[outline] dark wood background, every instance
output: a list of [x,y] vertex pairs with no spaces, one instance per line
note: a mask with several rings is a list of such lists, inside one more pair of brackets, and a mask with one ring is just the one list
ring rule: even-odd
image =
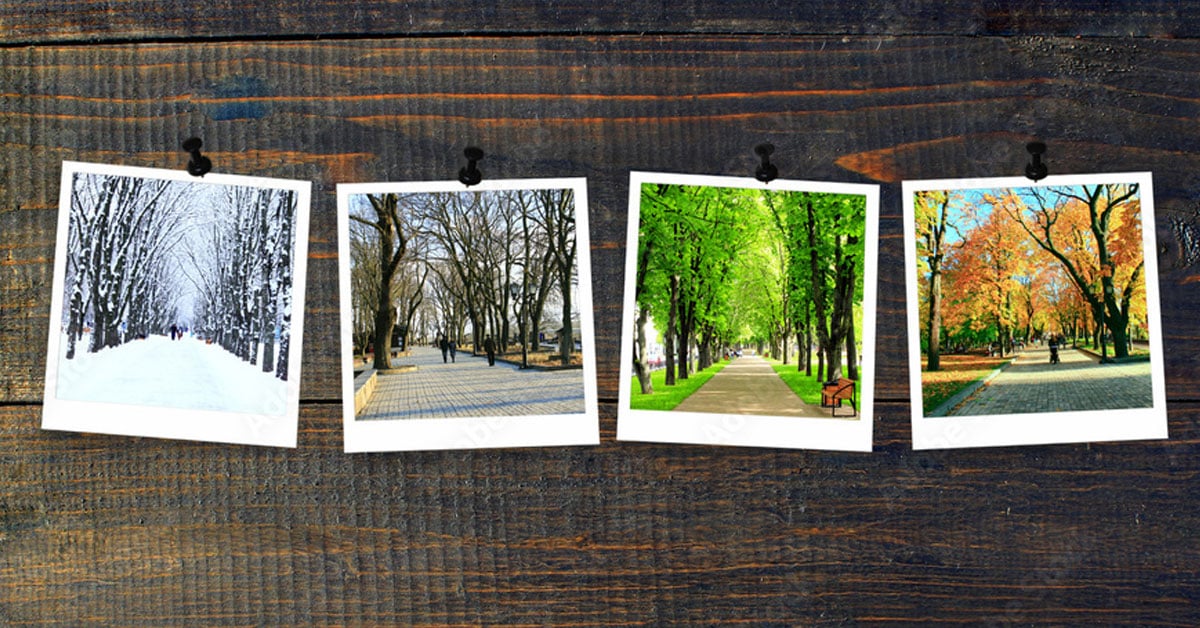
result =
[[[1200,319],[1195,221],[1200,204],[1200,2],[881,1],[825,2],[629,0],[610,10],[582,1],[527,0],[517,3],[275,0],[198,3],[88,0],[0,0],[0,625],[751,624],[1086,624],[1194,625],[1200,622]],[[773,141],[783,177],[879,183],[883,185],[876,444],[871,454],[614,443],[628,170],[751,176],[762,141]],[[1051,173],[1152,170],[1156,195],[1171,439],[1163,441],[919,452],[910,450],[899,182],[906,178],[1020,175],[1033,138],[1046,140]],[[334,185],[339,182],[453,179],[467,144],[483,147],[485,177],[587,176],[589,184],[603,443],[600,447],[350,455],[342,454]],[[187,160],[178,143],[201,135],[218,172],[314,180],[299,449],[287,450],[40,431],[39,427],[60,164],[65,159],[182,169]]]

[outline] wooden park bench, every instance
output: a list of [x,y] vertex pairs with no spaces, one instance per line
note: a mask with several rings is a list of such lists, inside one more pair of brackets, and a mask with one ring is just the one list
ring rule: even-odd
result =
[[831,416],[835,415],[836,409],[842,407],[843,400],[849,400],[856,416],[857,412],[856,401],[856,381],[844,378],[839,378],[838,380],[824,383],[822,387],[822,398],[821,407],[831,408]]

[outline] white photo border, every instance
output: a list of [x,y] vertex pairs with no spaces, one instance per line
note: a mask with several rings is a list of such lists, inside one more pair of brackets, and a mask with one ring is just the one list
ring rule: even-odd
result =
[[[337,185],[341,357],[343,401],[344,451],[348,453],[523,447],[595,445],[600,443],[590,247],[586,177],[487,180],[469,187],[457,181],[352,183]],[[349,223],[349,200],[352,195],[379,193],[470,192],[538,189],[570,189],[574,192],[579,307],[583,361],[584,412],[563,414],[361,421],[355,420],[352,325],[352,304],[350,288]]]
[[[236,175],[209,174],[199,178],[178,170],[63,161],[62,168],[49,328],[42,429],[52,430],[295,448],[297,444],[307,270],[308,237],[312,182]],[[296,193],[295,235],[293,249],[293,274],[291,327],[288,358],[289,366],[286,401],[281,415],[201,410],[59,399],[56,393],[59,368],[60,337],[73,180],[77,173],[178,181],[216,185],[290,190]]]
[[[913,450],[1136,440],[1168,438],[1168,430],[1159,292],[1152,172],[1128,172],[1051,176],[1036,182],[1024,177],[924,180],[902,181],[910,385],[912,413]],[[917,192],[931,190],[1022,188],[1075,185],[1092,185],[1105,183],[1135,183],[1139,185],[1151,358],[1152,407],[1114,410],[942,417],[926,417],[922,403],[919,303],[916,263],[914,196]]]
[[[622,321],[617,440],[668,443],[834,450],[868,452],[872,450],[872,440],[876,351],[877,274],[879,206],[880,190],[878,185],[777,179],[764,183],[752,178],[674,174],[633,171],[630,175],[628,228],[626,250],[624,307]],[[855,420],[642,410],[630,409],[633,352],[631,335],[635,322],[636,298],[635,291],[641,188],[646,183],[655,183],[744,189],[800,191],[860,195],[866,198],[862,358],[859,386],[859,417]]]

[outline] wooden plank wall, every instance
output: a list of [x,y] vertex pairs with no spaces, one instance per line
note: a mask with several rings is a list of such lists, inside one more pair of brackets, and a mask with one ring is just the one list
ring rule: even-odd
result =
[[[632,0],[610,10],[589,2],[399,2],[386,0],[171,3],[146,0],[0,0],[0,625],[872,624],[877,623],[1194,625],[1200,621],[1200,398],[1195,219],[1200,209],[1200,1],[737,2]],[[452,178],[468,143],[485,148],[485,177],[586,176],[589,181],[603,442],[600,447],[359,455],[341,454],[336,293],[335,183]],[[1019,175],[1027,159],[1024,142],[1045,139],[1052,173],[1151,170],[1155,176],[1171,437],[1170,441],[919,452],[910,449],[899,183],[904,178]],[[629,169],[750,176],[762,141],[774,142],[781,176],[883,184],[876,445],[870,454],[613,443]],[[286,450],[39,431],[59,170],[62,159],[183,168],[182,138],[201,135],[219,172],[315,180],[299,449]]]

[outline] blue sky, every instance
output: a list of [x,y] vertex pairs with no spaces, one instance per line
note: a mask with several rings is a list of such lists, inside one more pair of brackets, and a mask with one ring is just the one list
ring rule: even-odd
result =
[[991,213],[991,206],[982,201],[985,194],[997,194],[1002,190],[996,187],[989,189],[965,189],[952,191],[952,193],[960,194],[962,198],[948,207],[948,218],[949,224],[956,226],[957,230],[949,229],[945,239],[949,245],[961,240],[960,233],[969,232],[974,225],[964,208],[969,205],[974,204],[978,209],[980,219],[985,219]]

